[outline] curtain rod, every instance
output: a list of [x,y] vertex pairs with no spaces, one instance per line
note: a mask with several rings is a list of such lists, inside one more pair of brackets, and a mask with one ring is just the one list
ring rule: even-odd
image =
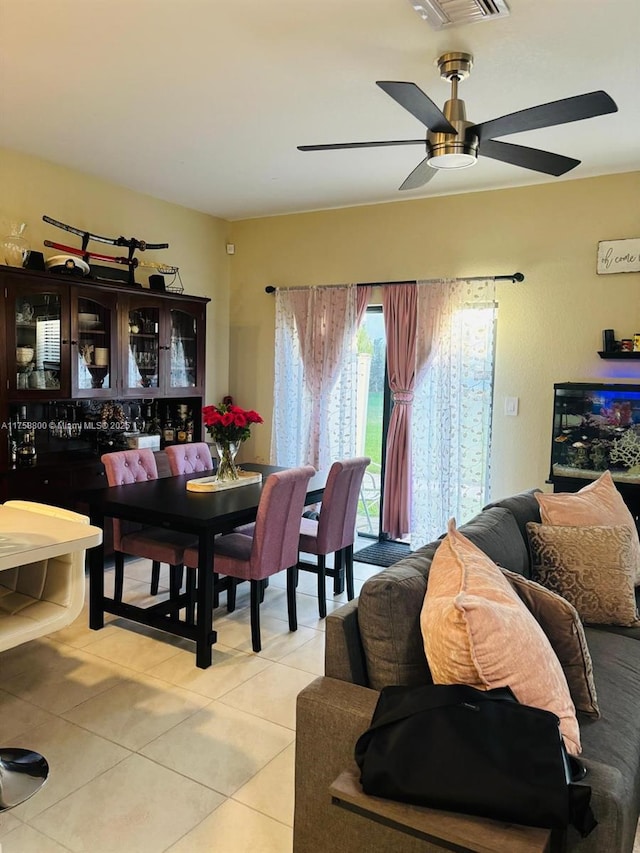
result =
[[[489,279],[496,281],[510,281],[513,283],[524,281],[525,276],[519,271],[509,275],[485,276],[461,277],[453,279],[456,281],[479,281]],[[378,282],[358,283],[356,286],[360,287],[369,286],[373,287],[408,284],[417,284],[416,280],[407,280],[405,281],[384,281]],[[275,293],[278,288],[271,286],[265,286],[265,292],[269,294]],[[304,288],[279,288],[283,290],[306,289]],[[337,285],[320,285],[326,287],[331,287]],[[428,281],[438,281],[442,279],[425,280]]]

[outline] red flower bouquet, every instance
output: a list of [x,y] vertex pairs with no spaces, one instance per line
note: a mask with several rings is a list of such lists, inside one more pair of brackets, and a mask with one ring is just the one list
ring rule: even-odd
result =
[[253,410],[245,410],[230,403],[221,403],[216,406],[210,405],[202,408],[203,421],[207,431],[215,443],[219,458],[219,463],[217,473],[218,480],[238,480],[238,473],[235,463],[235,457],[241,443],[250,437],[250,425],[256,423],[263,423],[262,417]]
[[263,423],[262,417],[256,412],[252,410],[245,410],[232,404],[221,403],[216,406],[211,405],[202,407],[203,422],[208,432],[215,442],[228,442],[241,443],[250,437],[250,425],[256,423]]

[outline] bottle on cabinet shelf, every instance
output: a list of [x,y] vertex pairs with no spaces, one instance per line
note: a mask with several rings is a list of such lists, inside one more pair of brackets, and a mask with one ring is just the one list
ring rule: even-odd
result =
[[144,411],[141,418],[140,430],[145,434],[150,434],[151,430],[152,412],[152,408],[150,403],[144,404]]
[[181,419],[178,424],[176,432],[176,441],[179,443],[187,443],[187,425],[185,419]]
[[178,443],[186,443],[188,439],[187,438],[187,406],[181,403],[178,407],[178,419],[176,433],[176,439]]
[[169,407],[167,405],[166,413],[166,417],[162,432],[163,438],[165,444],[169,444],[174,443],[175,439],[175,428],[171,416]]
[[153,405],[153,411],[149,406],[150,416],[148,427],[148,434],[162,436],[163,432],[158,415],[158,405],[155,401]]
[[9,421],[8,430],[8,442],[9,458],[11,465],[16,465],[17,461],[17,442],[14,435],[12,427],[11,421]]
[[32,467],[36,464],[37,458],[37,454],[32,432],[28,429],[23,435],[23,437],[16,450],[17,464],[21,467]]

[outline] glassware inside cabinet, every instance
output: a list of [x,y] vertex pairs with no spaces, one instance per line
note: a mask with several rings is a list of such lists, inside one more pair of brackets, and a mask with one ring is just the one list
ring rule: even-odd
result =
[[16,376],[16,386],[18,390],[55,390],[60,388],[61,306],[58,294],[30,292],[18,293],[15,304]]
[[23,267],[29,255],[29,243],[25,236],[26,223],[11,222],[9,226],[9,232],[2,240],[0,251],[0,259],[9,266]]
[[170,312],[171,320],[170,384],[171,388],[187,388],[196,386],[197,368],[197,320],[192,314],[173,308]]
[[159,309],[155,307],[145,307],[129,311],[128,384],[129,388],[159,388],[158,358],[159,354]]
[[111,363],[112,355],[110,351],[111,329],[111,311],[99,302],[86,298],[78,298],[78,307],[77,325],[78,333],[78,357],[77,383],[78,389],[88,389],[107,388],[111,387]]

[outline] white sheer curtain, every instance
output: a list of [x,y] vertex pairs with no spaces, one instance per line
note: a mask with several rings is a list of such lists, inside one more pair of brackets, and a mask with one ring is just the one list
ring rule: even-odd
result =
[[417,317],[418,338],[417,365],[412,426],[412,492],[411,545],[413,550],[445,532],[448,519],[454,516],[459,524],[464,523],[481,509],[487,500],[490,471],[490,453],[496,305],[494,280],[446,280],[438,282],[418,282]]
[[276,290],[275,373],[271,453],[273,464],[287,466],[310,464],[317,468],[328,468],[334,460],[356,456],[357,366],[356,336],[357,320],[357,287],[353,285]]

